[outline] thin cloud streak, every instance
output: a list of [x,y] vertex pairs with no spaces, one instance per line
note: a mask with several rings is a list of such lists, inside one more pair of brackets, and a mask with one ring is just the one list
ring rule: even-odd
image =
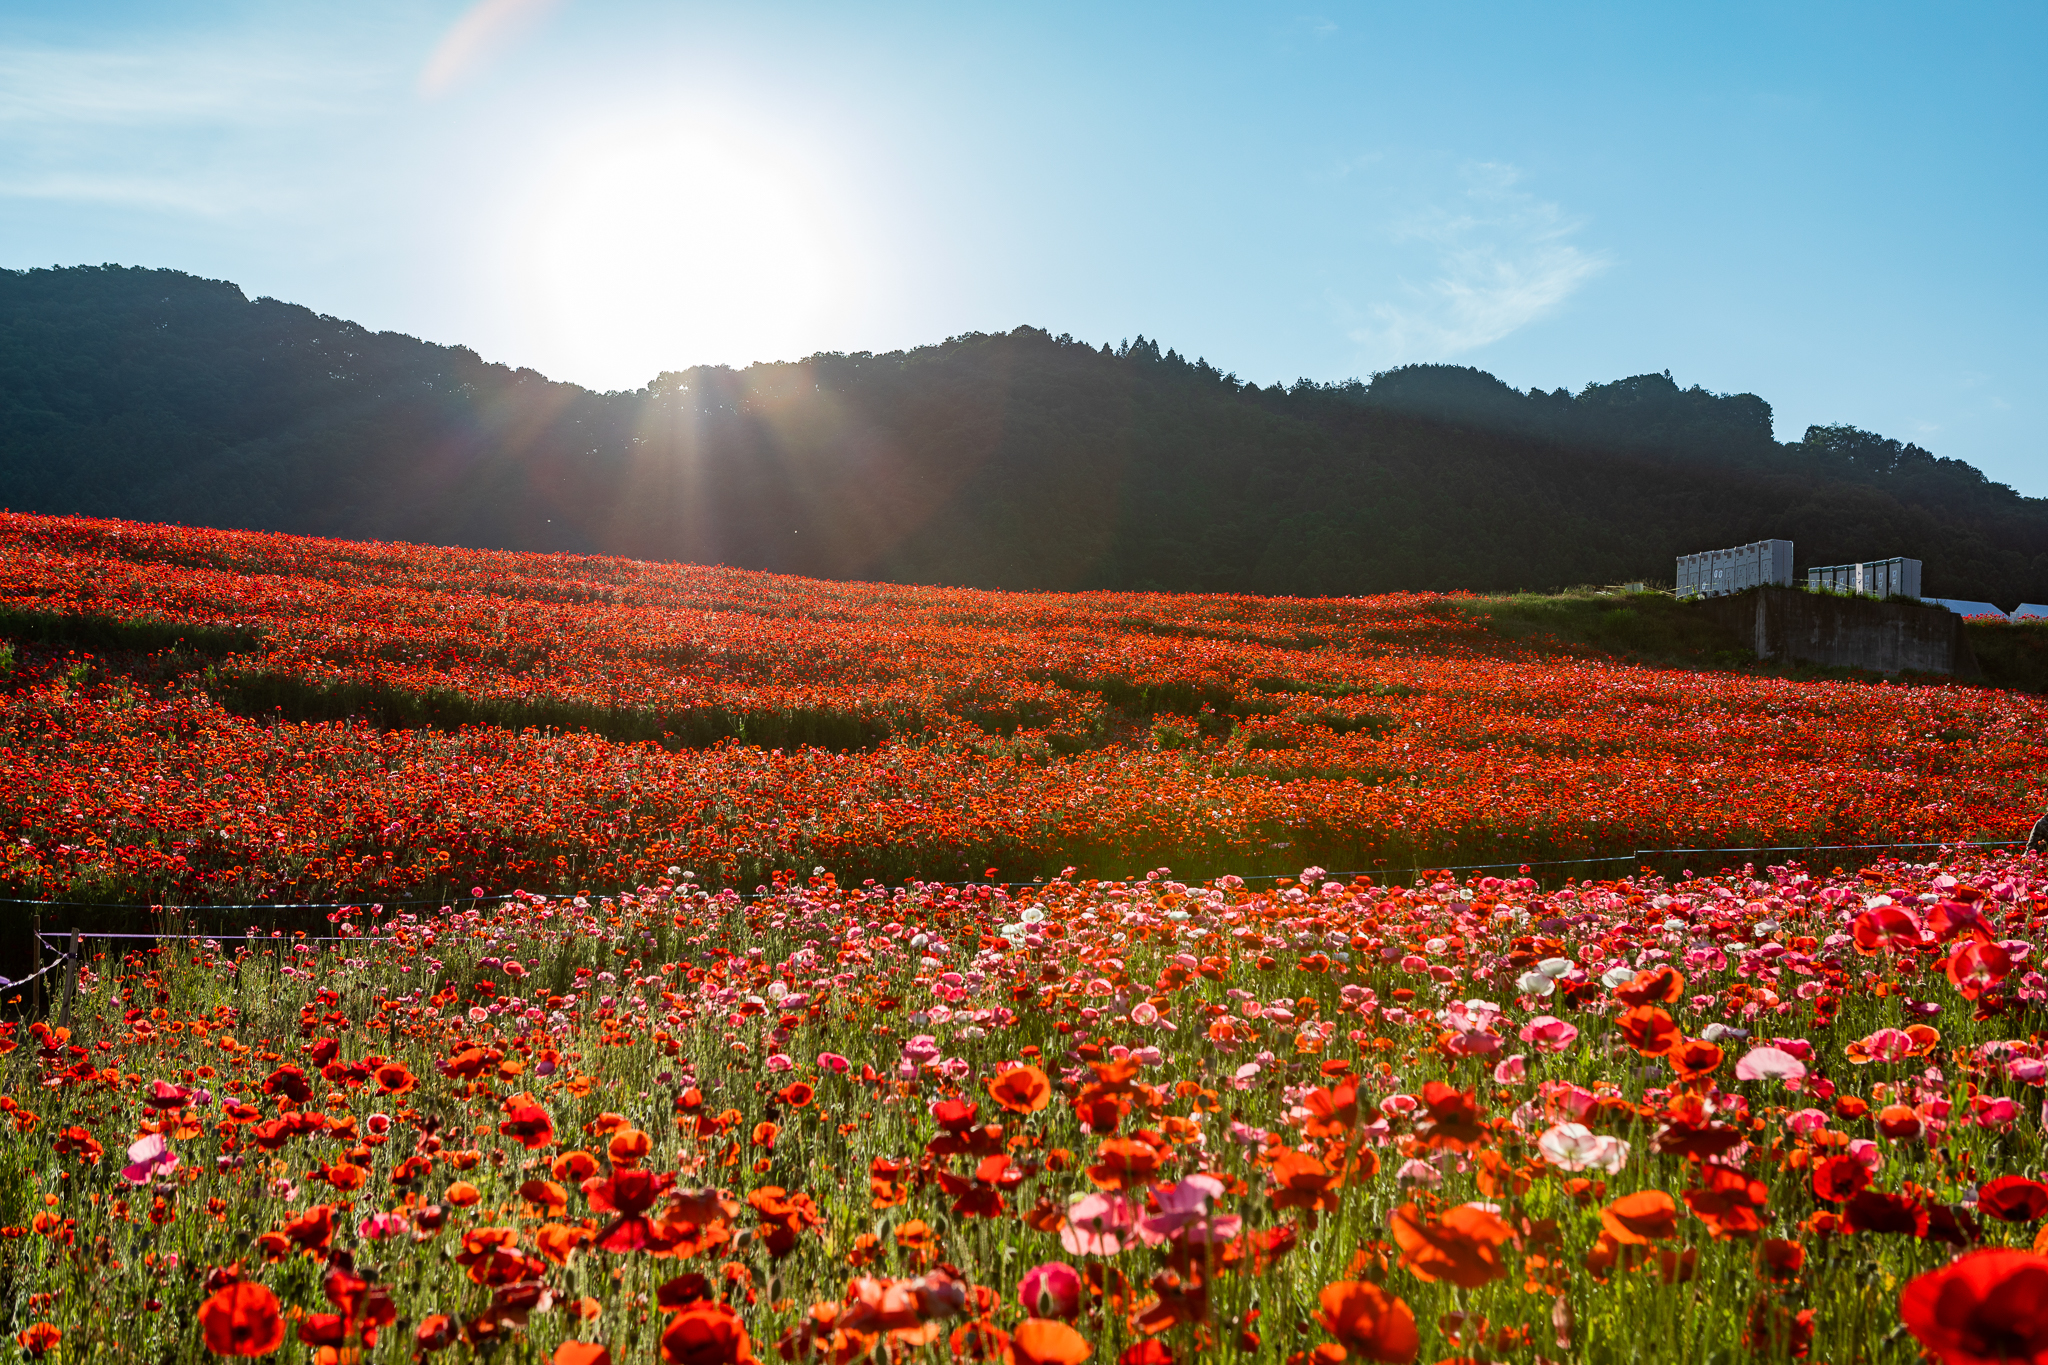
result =
[[372,68],[309,63],[264,50],[141,51],[0,47],[0,124],[72,129],[216,123],[259,125],[278,116],[338,113],[353,106],[381,77]]
[[1376,365],[1443,359],[1480,349],[1550,315],[1576,291],[1612,264],[1607,252],[1582,250],[1568,239],[1584,226],[1561,209],[1516,187],[1521,175],[1511,167],[1487,162],[1469,171],[1470,186],[1454,209],[1432,208],[1400,224],[1392,235],[1397,243],[1415,243],[1433,254],[1430,278],[1404,283],[1401,300],[1377,303],[1366,309],[1367,321],[1349,331],[1350,340],[1364,347]]
[[108,206],[218,220],[285,213],[306,194],[303,182],[254,170],[281,139],[306,140],[348,123],[393,85],[393,68],[335,58],[316,62],[264,42],[245,40],[147,48],[0,47],[0,199]]

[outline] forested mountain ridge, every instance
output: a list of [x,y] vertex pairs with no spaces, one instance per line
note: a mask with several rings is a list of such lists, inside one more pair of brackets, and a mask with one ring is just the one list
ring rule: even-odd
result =
[[2001,602],[2048,601],[2048,499],[2026,499],[1965,463],[1844,426],[1810,428],[1801,443],[1777,443],[1764,399],[1682,388],[1665,373],[1527,395],[1474,368],[1411,365],[1358,383],[1254,387],[1143,339],[1111,351],[1027,327],[898,352],[666,373],[639,391],[602,394],[398,334],[381,333],[174,271],[87,267],[0,273],[0,506],[336,536],[725,563],[806,575],[1005,587],[1346,594],[1406,589],[1500,589],[1671,577],[1674,555],[1774,536],[1795,540],[1800,566],[1901,554],[1923,559],[1928,593]]

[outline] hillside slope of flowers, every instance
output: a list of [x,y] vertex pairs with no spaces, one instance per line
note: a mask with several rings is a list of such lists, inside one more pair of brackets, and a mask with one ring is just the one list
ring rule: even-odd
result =
[[0,707],[0,891],[26,898],[207,901],[444,898],[474,884],[560,890],[632,887],[677,864],[720,884],[751,884],[775,867],[826,865],[845,878],[1033,878],[1069,865],[1114,874],[1167,862],[1192,874],[1282,872],[1311,861],[1351,871],[1519,861],[1678,846],[1770,846],[2013,838],[2048,798],[2048,700],[1965,686],[1896,687],[1642,668],[1492,636],[1441,596],[1316,600],[1114,594],[1036,595],[808,581],[717,568],[353,543],[88,520],[0,515],[0,613],[13,641]]
[[28,1359],[658,1362],[1002,1360],[1016,1365],[1538,1361],[2048,1361],[2048,1208],[2041,1135],[2048,862],[1972,855],[1816,877],[1789,865],[1688,880],[1584,882],[1546,893],[1525,877],[1380,885],[1306,870],[1276,886],[1056,879],[1025,895],[989,885],[840,886],[830,875],[778,878],[755,895],[705,889],[683,868],[628,897],[521,898],[493,909],[339,914],[330,939],[231,934],[88,960],[60,1025],[39,1021],[1,1063],[0,1268],[11,1338]]

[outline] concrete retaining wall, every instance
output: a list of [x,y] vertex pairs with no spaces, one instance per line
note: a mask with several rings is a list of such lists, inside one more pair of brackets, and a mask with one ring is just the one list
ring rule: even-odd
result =
[[1774,659],[1891,673],[1912,670],[1976,679],[1981,673],[1963,630],[1963,618],[1943,607],[1808,593],[1788,588],[1764,586],[1735,596],[1702,601],[1693,608],[1710,614],[1736,632],[1760,659]]

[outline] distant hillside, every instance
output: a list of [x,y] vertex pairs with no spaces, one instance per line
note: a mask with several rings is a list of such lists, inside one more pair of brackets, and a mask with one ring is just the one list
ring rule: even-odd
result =
[[361,538],[725,563],[808,575],[1016,588],[1110,588],[1332,594],[1670,579],[1675,554],[1777,536],[1796,540],[1800,565],[1900,554],[1924,559],[1927,592],[1997,602],[2048,601],[2048,499],[2025,499],[1966,464],[1847,427],[1811,428],[1798,445],[1774,441],[1768,404],[1753,395],[1714,395],[1654,373],[1569,392],[1522,394],[1477,369],[1416,365],[1350,384],[1257,388],[1142,339],[1113,352],[1027,327],[884,355],[821,355],[799,362],[666,373],[636,392],[601,394],[481,360],[472,352],[381,332],[176,272],[107,267],[0,273],[0,506]]

